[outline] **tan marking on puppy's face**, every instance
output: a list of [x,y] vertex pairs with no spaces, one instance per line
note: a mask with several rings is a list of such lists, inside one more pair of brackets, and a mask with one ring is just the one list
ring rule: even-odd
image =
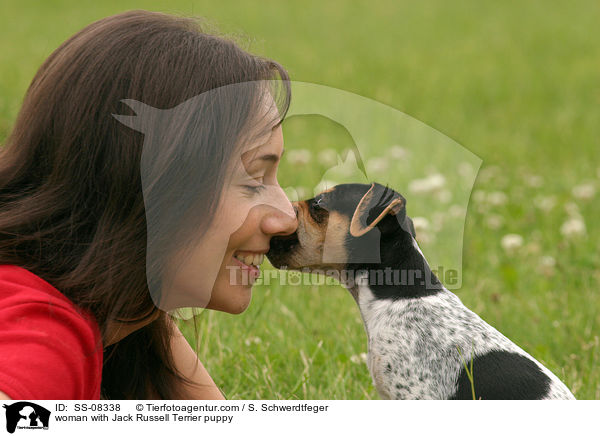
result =
[[309,268],[307,269],[328,268],[336,269],[347,262],[347,253],[344,246],[344,242],[349,228],[349,218],[335,211],[330,212],[323,208],[319,213],[320,219],[316,220],[310,212],[311,206],[307,200],[293,203],[298,208],[298,227],[296,232],[299,246],[289,253],[286,259],[288,268],[292,269]]
[[[340,271],[350,266],[381,263],[380,252],[381,228],[395,229],[393,222],[382,221],[387,216],[395,216],[404,209],[393,210],[396,198],[403,199],[400,195],[384,186],[373,184],[341,184],[322,192],[310,199],[293,203],[297,210],[298,224],[297,231],[289,237],[272,237],[267,257],[276,268],[319,270],[328,269]],[[354,217],[359,234],[353,235],[351,231],[351,222]],[[369,226],[374,220],[369,216],[375,212],[375,225]]]
[[297,218],[298,220],[298,226],[296,232],[299,244],[294,250],[287,253],[286,259],[287,267],[291,269],[300,268],[306,266],[319,264],[321,257],[323,239],[322,234],[324,234],[327,226],[326,220],[323,224],[316,224],[310,216],[308,209],[308,205],[306,201],[292,203],[298,212]]
[[323,236],[322,263],[331,268],[335,268],[344,265],[348,262],[348,255],[345,243],[350,225],[350,221],[348,217],[336,211],[330,211],[329,216],[328,225]]

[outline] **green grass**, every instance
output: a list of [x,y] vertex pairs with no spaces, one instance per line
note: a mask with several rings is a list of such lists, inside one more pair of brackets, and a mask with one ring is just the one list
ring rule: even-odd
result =
[[[249,50],[279,60],[296,80],[338,88],[382,102],[427,124],[479,156],[483,162],[467,212],[464,234],[462,285],[456,292],[465,304],[556,373],[580,399],[600,399],[600,266],[599,241],[600,193],[588,201],[573,197],[572,187],[591,182],[600,192],[600,103],[600,27],[600,5],[594,1],[509,1],[498,3],[473,1],[395,2],[273,2],[157,1],[43,1],[33,2],[4,1],[0,23],[0,142],[6,137],[32,76],[46,56],[75,31],[99,18],[128,9],[139,8],[206,16],[223,31],[247,37]],[[356,357],[366,350],[366,336],[354,300],[338,286],[307,288],[272,285],[255,287],[252,305],[241,316],[205,311],[197,317],[202,335],[198,354],[228,398],[377,399],[366,366]],[[327,146],[341,151],[353,144],[346,129],[328,120],[315,116],[290,118],[284,125],[286,148],[318,151]],[[455,202],[440,206],[440,216],[427,215],[429,201],[398,188],[408,199],[408,212],[442,222],[435,241],[422,245],[426,255],[435,257],[448,230],[446,213]],[[280,172],[281,186],[303,186],[311,189],[323,173],[313,162],[302,167],[283,161]],[[588,234],[581,238],[566,238],[559,230],[568,217],[569,202],[577,204]],[[510,232],[522,235],[525,244],[511,254],[501,247],[501,238]],[[385,152],[391,133],[371,132],[379,142],[372,145],[372,157]],[[476,192],[504,192],[508,201],[491,204]],[[555,207],[545,211],[536,206],[538,196],[554,197]],[[435,170],[456,175],[455,162],[443,167],[435,160]],[[557,265],[540,270],[542,257],[553,256]],[[418,167],[405,178],[428,172],[428,168]],[[465,188],[452,187],[452,195]],[[425,136],[434,134],[422,127]]]

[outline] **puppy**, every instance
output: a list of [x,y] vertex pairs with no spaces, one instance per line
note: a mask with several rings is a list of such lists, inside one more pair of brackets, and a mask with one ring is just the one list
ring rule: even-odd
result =
[[413,223],[406,214],[405,199],[394,191],[375,183],[371,185],[357,184],[341,184],[308,200],[293,203],[300,223],[294,235],[272,238],[268,258],[275,267],[315,272],[335,276],[351,293],[358,305],[368,338],[367,364],[377,391],[383,399],[575,399],[572,393],[553,373],[463,305],[458,297],[445,288],[431,270],[416,241]]

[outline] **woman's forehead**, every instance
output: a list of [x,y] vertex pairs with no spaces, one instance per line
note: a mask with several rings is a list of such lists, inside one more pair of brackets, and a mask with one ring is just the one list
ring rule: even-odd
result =
[[277,129],[281,129],[281,125],[271,129],[268,134],[264,135],[264,139],[251,144],[246,145],[242,152],[241,158],[242,162],[245,166],[249,165],[253,160],[257,160],[259,157],[267,162],[277,162],[283,151],[283,142],[280,140],[281,136]]
[[281,122],[281,117],[279,110],[275,101],[269,92],[265,92],[260,101],[259,109],[250,124],[250,137],[257,141],[263,139],[262,143],[266,142],[266,140],[271,134],[272,129]]
[[246,166],[256,157],[260,155],[270,153],[280,155],[282,146],[277,143],[280,141],[273,141],[275,131],[280,127],[281,118],[275,101],[269,92],[264,92],[261,97],[259,109],[249,123],[245,134],[242,135],[237,162],[235,162],[235,167]]
[[243,142],[242,153],[252,150],[254,148],[259,147],[269,142],[274,130],[281,122],[281,118],[276,104],[271,95],[267,93],[268,96],[263,97],[259,111],[249,124],[248,131]]

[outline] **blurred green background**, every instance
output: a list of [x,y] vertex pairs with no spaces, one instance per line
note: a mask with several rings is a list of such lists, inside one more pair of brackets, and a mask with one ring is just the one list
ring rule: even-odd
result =
[[[293,79],[338,88],[382,102],[425,123],[465,147],[483,160],[466,213],[463,254],[463,286],[455,291],[469,307],[556,373],[580,399],[600,399],[600,264],[598,227],[600,188],[600,4],[596,1],[413,2],[399,1],[243,1],[24,1],[3,0],[0,18],[0,144],[15,121],[26,88],[43,60],[68,37],[92,21],[129,9],[144,9],[204,17],[220,32],[234,37],[249,51],[275,59],[287,68]],[[241,316],[205,311],[196,317],[200,330],[199,357],[229,399],[377,399],[364,360],[366,338],[360,317],[351,296],[339,286],[305,287],[271,285],[255,286],[252,305]],[[327,167],[325,149],[342,150],[353,144],[344,128],[322,117],[294,117],[283,123],[287,150],[301,150],[281,162],[281,185],[312,189]],[[433,257],[431,241],[444,232],[445,213],[430,216],[422,209],[419,229],[425,255]],[[443,195],[436,197],[450,215],[461,212]],[[470,168],[449,166],[446,171],[464,174]],[[192,325],[181,324],[192,343]],[[411,205],[411,190],[405,194]]]

